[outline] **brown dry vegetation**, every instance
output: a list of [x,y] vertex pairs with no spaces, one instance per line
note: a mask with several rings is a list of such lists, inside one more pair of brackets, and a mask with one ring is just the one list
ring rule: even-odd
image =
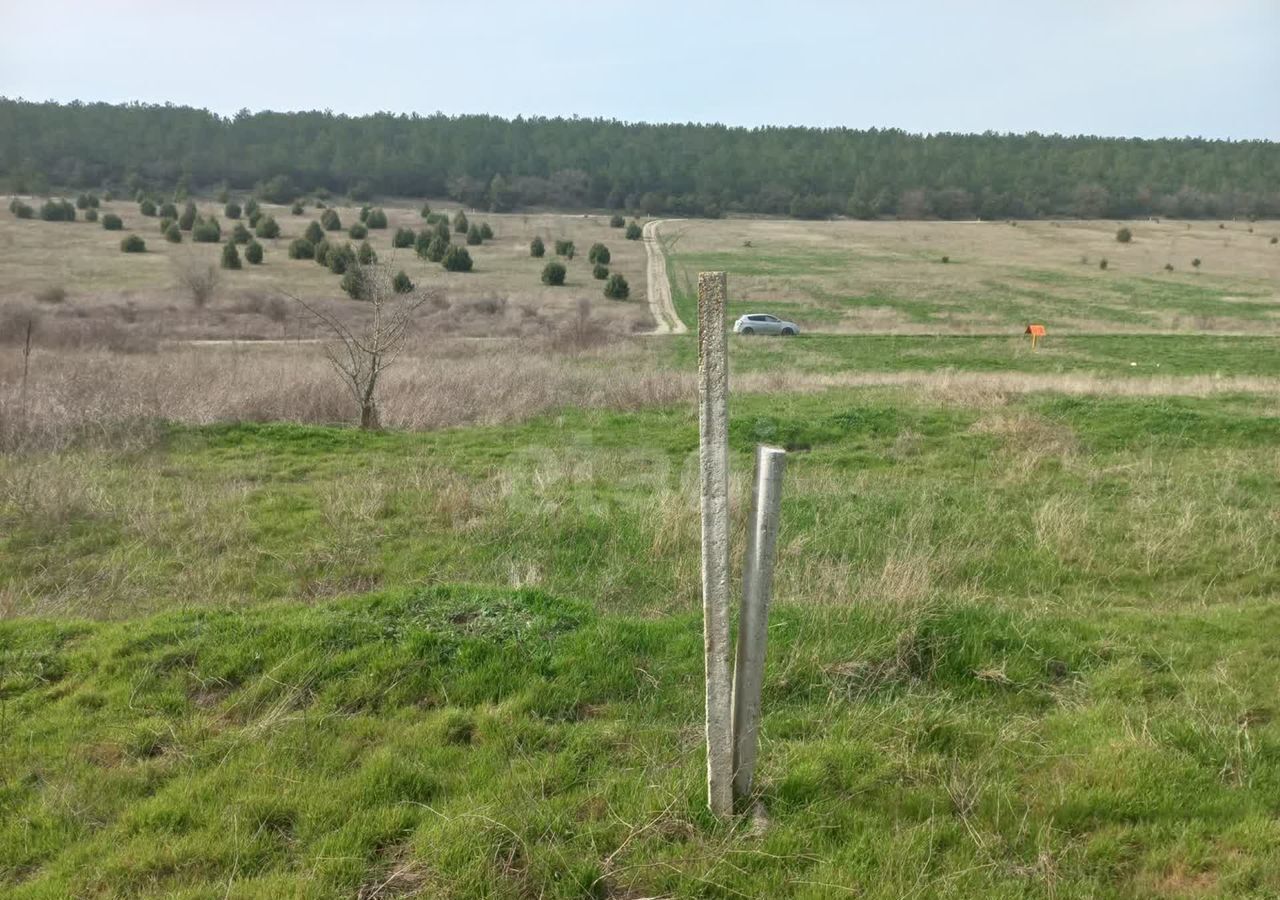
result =
[[[265,251],[264,264],[222,273],[217,294],[207,310],[196,310],[188,292],[179,285],[178,268],[189,263],[217,264],[219,244],[192,243],[188,232],[182,244],[168,244],[158,231],[158,218],[141,216],[135,203],[103,203],[101,213],[116,212],[126,223],[124,232],[106,232],[99,222],[47,222],[0,215],[0,340],[7,322],[36,310],[59,332],[110,335],[109,344],[128,340],[296,337],[300,328],[291,307],[284,322],[271,312],[271,302],[283,289],[309,302],[354,308],[340,289],[339,278],[313,261],[288,259],[287,248],[321,212],[310,206],[301,217],[292,215],[288,206],[262,204],[263,214],[273,216],[283,229],[279,239],[260,239]],[[532,319],[557,321],[573,315],[579,298],[591,299],[595,316],[609,321],[611,330],[624,333],[651,328],[645,290],[646,256],[641,242],[625,241],[620,230],[608,228],[608,217],[547,214],[494,214],[467,212],[475,222],[489,221],[496,236],[479,247],[468,247],[476,267],[471,273],[455,274],[416,256],[412,249],[393,249],[390,242],[397,227],[426,228],[416,206],[386,205],[388,228],[369,231],[368,239],[384,264],[403,270],[422,288],[442,288],[451,306],[464,310],[502,308],[505,316],[485,318],[479,326],[455,322],[457,316],[441,317],[434,327],[488,335],[525,333]],[[527,247],[536,234],[550,246],[557,237],[575,241],[580,253],[569,262],[566,286],[552,289],[539,283],[544,260],[531,259]],[[629,302],[606,302],[586,256],[586,248],[599,240],[612,250],[611,270],[626,274],[633,288]],[[348,241],[345,229],[359,220],[359,207],[335,206],[345,230],[326,234],[330,240]],[[222,216],[222,205],[206,200],[197,203],[201,215],[218,217],[226,240],[235,222]],[[146,254],[121,254],[120,236],[134,232],[148,241]],[[58,303],[41,302],[51,291],[60,292]]]

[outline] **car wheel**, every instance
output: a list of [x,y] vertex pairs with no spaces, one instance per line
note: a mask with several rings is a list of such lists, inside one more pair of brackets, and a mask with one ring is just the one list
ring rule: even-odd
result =
[[748,326],[743,328],[740,333],[744,335],[751,335],[755,332],[753,328]]
[[796,333],[794,329],[790,328],[783,328],[781,332],[781,336],[794,336]]

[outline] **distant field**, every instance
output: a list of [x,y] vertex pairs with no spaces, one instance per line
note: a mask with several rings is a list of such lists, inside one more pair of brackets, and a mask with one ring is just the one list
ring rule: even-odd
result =
[[[235,318],[246,302],[274,297],[284,290],[307,300],[351,305],[339,286],[339,277],[314,262],[288,259],[287,248],[322,211],[308,205],[304,215],[293,216],[287,206],[262,204],[264,213],[274,216],[283,231],[278,239],[263,240],[265,263],[222,274],[219,298],[201,318],[191,315],[189,297],[176,285],[175,264],[192,259],[216,263],[221,245],[193,243],[187,232],[181,245],[168,244],[158,230],[159,218],[141,216],[136,202],[105,202],[99,212],[115,212],[123,218],[126,230],[114,233],[80,218],[72,223],[19,220],[6,211],[0,212],[0,308],[32,307],[37,293],[57,286],[67,291],[67,300],[55,307],[43,306],[43,315],[50,320],[96,318],[138,327],[134,330],[192,337],[280,337],[285,332],[278,323]],[[505,324],[490,317],[479,330],[497,334],[514,331],[526,309],[553,320],[573,313],[580,298],[591,300],[594,315],[607,318],[620,333],[650,327],[645,285],[646,255],[641,241],[626,241],[622,229],[610,229],[607,216],[466,213],[473,223],[489,222],[496,236],[481,246],[468,248],[476,266],[471,273],[453,274],[415,255],[413,249],[393,249],[390,242],[397,227],[424,228],[419,202],[385,204],[389,228],[370,230],[368,239],[382,261],[403,270],[420,286],[443,289],[460,308],[502,297],[514,321]],[[632,294],[627,303],[606,300],[586,254],[594,242],[605,242],[612,254],[610,270],[624,274]],[[539,283],[542,266],[554,256],[553,243],[558,237],[575,241],[576,252],[564,287],[552,288]],[[223,205],[206,198],[197,202],[201,215],[218,217],[226,241],[235,222],[223,216]],[[350,241],[345,230],[358,220],[359,206],[336,205],[344,230],[327,234],[328,240]],[[119,249],[122,236],[135,233],[147,241],[146,254],[125,254]],[[548,246],[543,260],[530,258],[529,242],[540,234]],[[452,216],[459,207],[455,204],[438,207]],[[464,244],[464,235],[454,235],[455,243]]]
[[[692,321],[697,271],[716,269],[730,272],[731,315],[765,309],[814,330],[838,332],[947,333],[1019,332],[1029,321],[1044,322],[1051,333],[1202,332],[1280,332],[1280,244],[1269,243],[1280,231],[1278,222],[1151,222],[1065,221],[955,223],[947,222],[810,222],[732,219],[717,221],[670,221],[662,226],[677,307],[686,321]],[[1121,224],[1132,228],[1133,242],[1123,245],[1114,238]]]

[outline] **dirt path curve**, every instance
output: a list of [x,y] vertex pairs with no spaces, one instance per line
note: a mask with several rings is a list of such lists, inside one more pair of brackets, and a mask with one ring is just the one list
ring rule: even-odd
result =
[[664,252],[658,237],[658,229],[664,220],[654,220],[644,224],[643,237],[647,255],[647,296],[655,323],[653,334],[678,334],[685,333],[689,330],[676,313],[671,293]]

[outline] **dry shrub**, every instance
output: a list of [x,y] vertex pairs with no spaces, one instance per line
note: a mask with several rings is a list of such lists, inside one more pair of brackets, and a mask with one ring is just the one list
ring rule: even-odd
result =
[[179,284],[191,297],[193,302],[197,308],[203,308],[213,297],[216,292],[220,276],[218,267],[214,264],[199,260],[192,255],[185,258],[174,260],[175,275]]
[[65,288],[56,285],[47,287],[36,292],[34,296],[36,301],[43,304],[52,305],[63,303],[67,297],[67,292]]
[[269,295],[255,291],[243,292],[228,308],[231,313],[261,315],[273,322],[280,323],[284,322],[289,316],[289,303],[282,297],[275,294]]

